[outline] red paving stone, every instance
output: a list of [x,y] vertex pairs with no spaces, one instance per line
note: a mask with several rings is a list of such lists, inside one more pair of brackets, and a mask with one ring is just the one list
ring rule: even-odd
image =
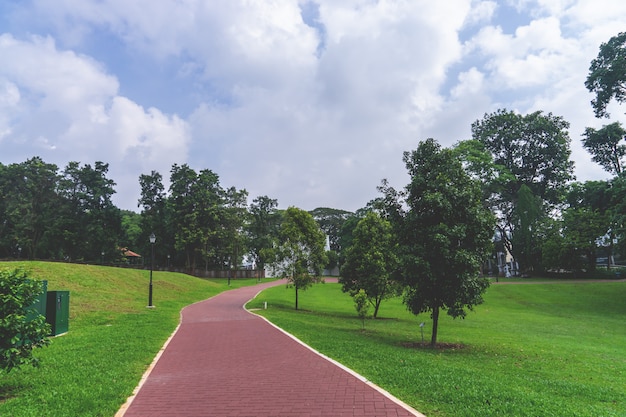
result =
[[125,417],[146,416],[161,416],[304,417],[327,416],[332,417],[351,416],[378,417],[421,416],[418,412],[384,394],[370,384],[308,348],[261,318],[244,310],[242,306],[262,289],[281,283],[271,282],[224,292],[215,297],[187,307],[182,312],[181,324],[135,396],[116,415]]

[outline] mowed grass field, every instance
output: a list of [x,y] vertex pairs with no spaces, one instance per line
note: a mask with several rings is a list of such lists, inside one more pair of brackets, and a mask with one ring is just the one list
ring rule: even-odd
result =
[[[170,272],[153,272],[153,309],[146,308],[148,301],[149,271],[59,263],[33,262],[0,262],[0,269],[11,269],[21,266],[34,278],[48,281],[48,290],[70,290],[70,313],[69,332],[65,335],[53,338],[49,346],[35,351],[35,356],[41,359],[41,367],[35,368],[26,366],[6,374],[0,372],[0,416],[25,417],[60,416],[113,416],[130,395],[164,343],[179,323],[181,309],[185,306],[210,297],[229,288],[226,280],[205,280]],[[231,280],[231,288],[255,284],[254,280]]]
[[419,324],[424,322],[424,340],[430,341],[431,321],[428,314],[413,317],[397,298],[383,302],[378,319],[367,319],[363,330],[350,297],[342,292],[339,284],[319,284],[300,294],[300,311],[294,311],[294,290],[280,286],[266,290],[249,304],[248,308],[263,308],[263,303],[268,302],[268,309],[259,313],[321,352],[348,366],[428,416],[466,417],[485,416],[626,416],[626,283],[556,283],[494,284],[488,289],[485,303],[479,306],[464,320],[454,320],[447,316],[440,320],[438,342],[449,344],[447,349],[431,349],[418,346],[422,340]]
[[[301,311],[294,311],[294,290],[280,286],[265,291],[249,304],[248,308],[262,308],[265,301],[269,308],[259,312],[315,348],[345,364],[429,416],[626,416],[626,282],[607,283],[493,284],[486,293],[486,301],[464,320],[443,319],[440,324],[439,341],[449,344],[451,348],[435,350],[418,347],[421,337],[419,323],[424,322],[424,340],[429,341],[431,327],[428,315],[412,316],[397,299],[384,302],[377,320],[367,320],[363,331],[350,297],[342,293],[339,284],[320,284],[300,294]],[[56,263],[26,262],[22,263],[0,263],[0,268],[24,267],[36,278],[48,280],[49,290],[70,290],[70,332],[52,340],[51,345],[35,352],[42,361],[41,368],[25,367],[0,376],[0,416],[113,416],[133,390],[145,370],[177,325],[182,307],[228,289],[226,280],[203,280],[180,274],[154,272],[154,309],[147,309],[149,271]],[[233,280],[231,288],[255,284],[255,280]]]

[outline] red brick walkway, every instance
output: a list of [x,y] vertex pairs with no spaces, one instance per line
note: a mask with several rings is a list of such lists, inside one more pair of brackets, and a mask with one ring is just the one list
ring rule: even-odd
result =
[[327,416],[331,417],[350,416],[411,416],[420,414],[383,393],[346,370],[312,351],[261,318],[244,310],[242,306],[260,290],[280,283],[274,282],[228,291],[210,299],[187,307],[183,310],[181,325],[154,366],[135,397],[120,410],[117,416],[174,416],[179,417],[214,416],[287,417]]

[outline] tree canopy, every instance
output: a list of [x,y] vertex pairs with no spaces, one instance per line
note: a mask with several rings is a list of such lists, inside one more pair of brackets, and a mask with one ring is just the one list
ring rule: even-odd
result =
[[[563,201],[568,184],[573,178],[573,163],[570,159],[570,139],[567,131],[569,124],[561,117],[538,111],[524,116],[508,110],[502,109],[490,114],[485,114],[484,118],[472,123],[473,152],[464,151],[460,154],[471,155],[473,159],[466,159],[466,165],[472,172],[474,177],[482,180],[483,194],[493,213],[497,215],[497,224],[498,234],[507,250],[517,258],[521,253],[511,240],[519,223],[519,209],[516,217],[516,209],[522,187],[528,187],[523,195],[531,194],[539,200],[543,216]],[[532,268],[532,265],[522,265],[522,268]],[[485,154],[491,157],[485,159]]]
[[592,160],[602,166],[604,170],[615,175],[621,174],[623,169],[623,159],[626,154],[626,145],[622,143],[626,135],[626,131],[619,122],[614,122],[597,130],[593,128],[587,127],[583,135],[584,137],[582,141],[584,147],[592,156]]
[[397,285],[393,276],[397,271],[399,264],[397,256],[396,243],[391,224],[376,213],[370,212],[359,221],[353,233],[352,245],[346,249],[345,261],[341,269],[341,275],[339,281],[342,285],[342,290],[349,293],[353,297],[362,290],[374,308],[373,316],[377,317],[382,300],[397,295]]
[[285,277],[295,288],[295,309],[299,308],[299,290],[307,290],[313,283],[321,281],[321,273],[328,260],[326,256],[325,248],[326,236],[310,213],[295,207],[289,207],[283,214],[279,235],[279,241],[275,266],[281,276]]
[[277,210],[278,205],[278,201],[267,196],[261,196],[254,199],[250,207],[250,222],[247,231],[249,239],[249,248],[258,268],[263,269],[266,264],[272,263],[276,255],[275,250],[280,224],[280,215]]
[[601,44],[598,55],[590,64],[589,73],[585,82],[586,89],[595,94],[595,98],[591,102],[596,117],[609,117],[607,106],[613,98],[619,103],[623,103],[626,99],[626,32],[622,32],[617,35],[610,38],[608,42]]
[[488,257],[493,233],[494,217],[483,205],[480,184],[468,175],[452,150],[443,148],[432,138],[420,143],[415,151],[404,153],[404,161],[410,176],[410,182],[401,193],[383,183],[381,190],[384,194],[384,206],[399,241],[401,279],[405,287],[404,301],[410,311],[415,314],[430,312],[433,322],[431,344],[436,345],[439,314],[442,309],[453,317],[465,317],[466,311],[483,302],[482,295],[488,286],[488,281],[479,276],[482,263]]

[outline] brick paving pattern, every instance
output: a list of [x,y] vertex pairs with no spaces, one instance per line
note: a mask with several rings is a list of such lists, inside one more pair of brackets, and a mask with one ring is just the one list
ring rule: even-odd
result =
[[261,318],[244,310],[241,306],[261,290],[277,283],[273,282],[228,291],[210,299],[187,307],[183,310],[181,324],[135,397],[117,415],[126,417],[145,416],[161,416],[192,417],[201,416],[273,417],[354,416],[389,417],[422,415],[397,402],[357,377],[299,343]]

